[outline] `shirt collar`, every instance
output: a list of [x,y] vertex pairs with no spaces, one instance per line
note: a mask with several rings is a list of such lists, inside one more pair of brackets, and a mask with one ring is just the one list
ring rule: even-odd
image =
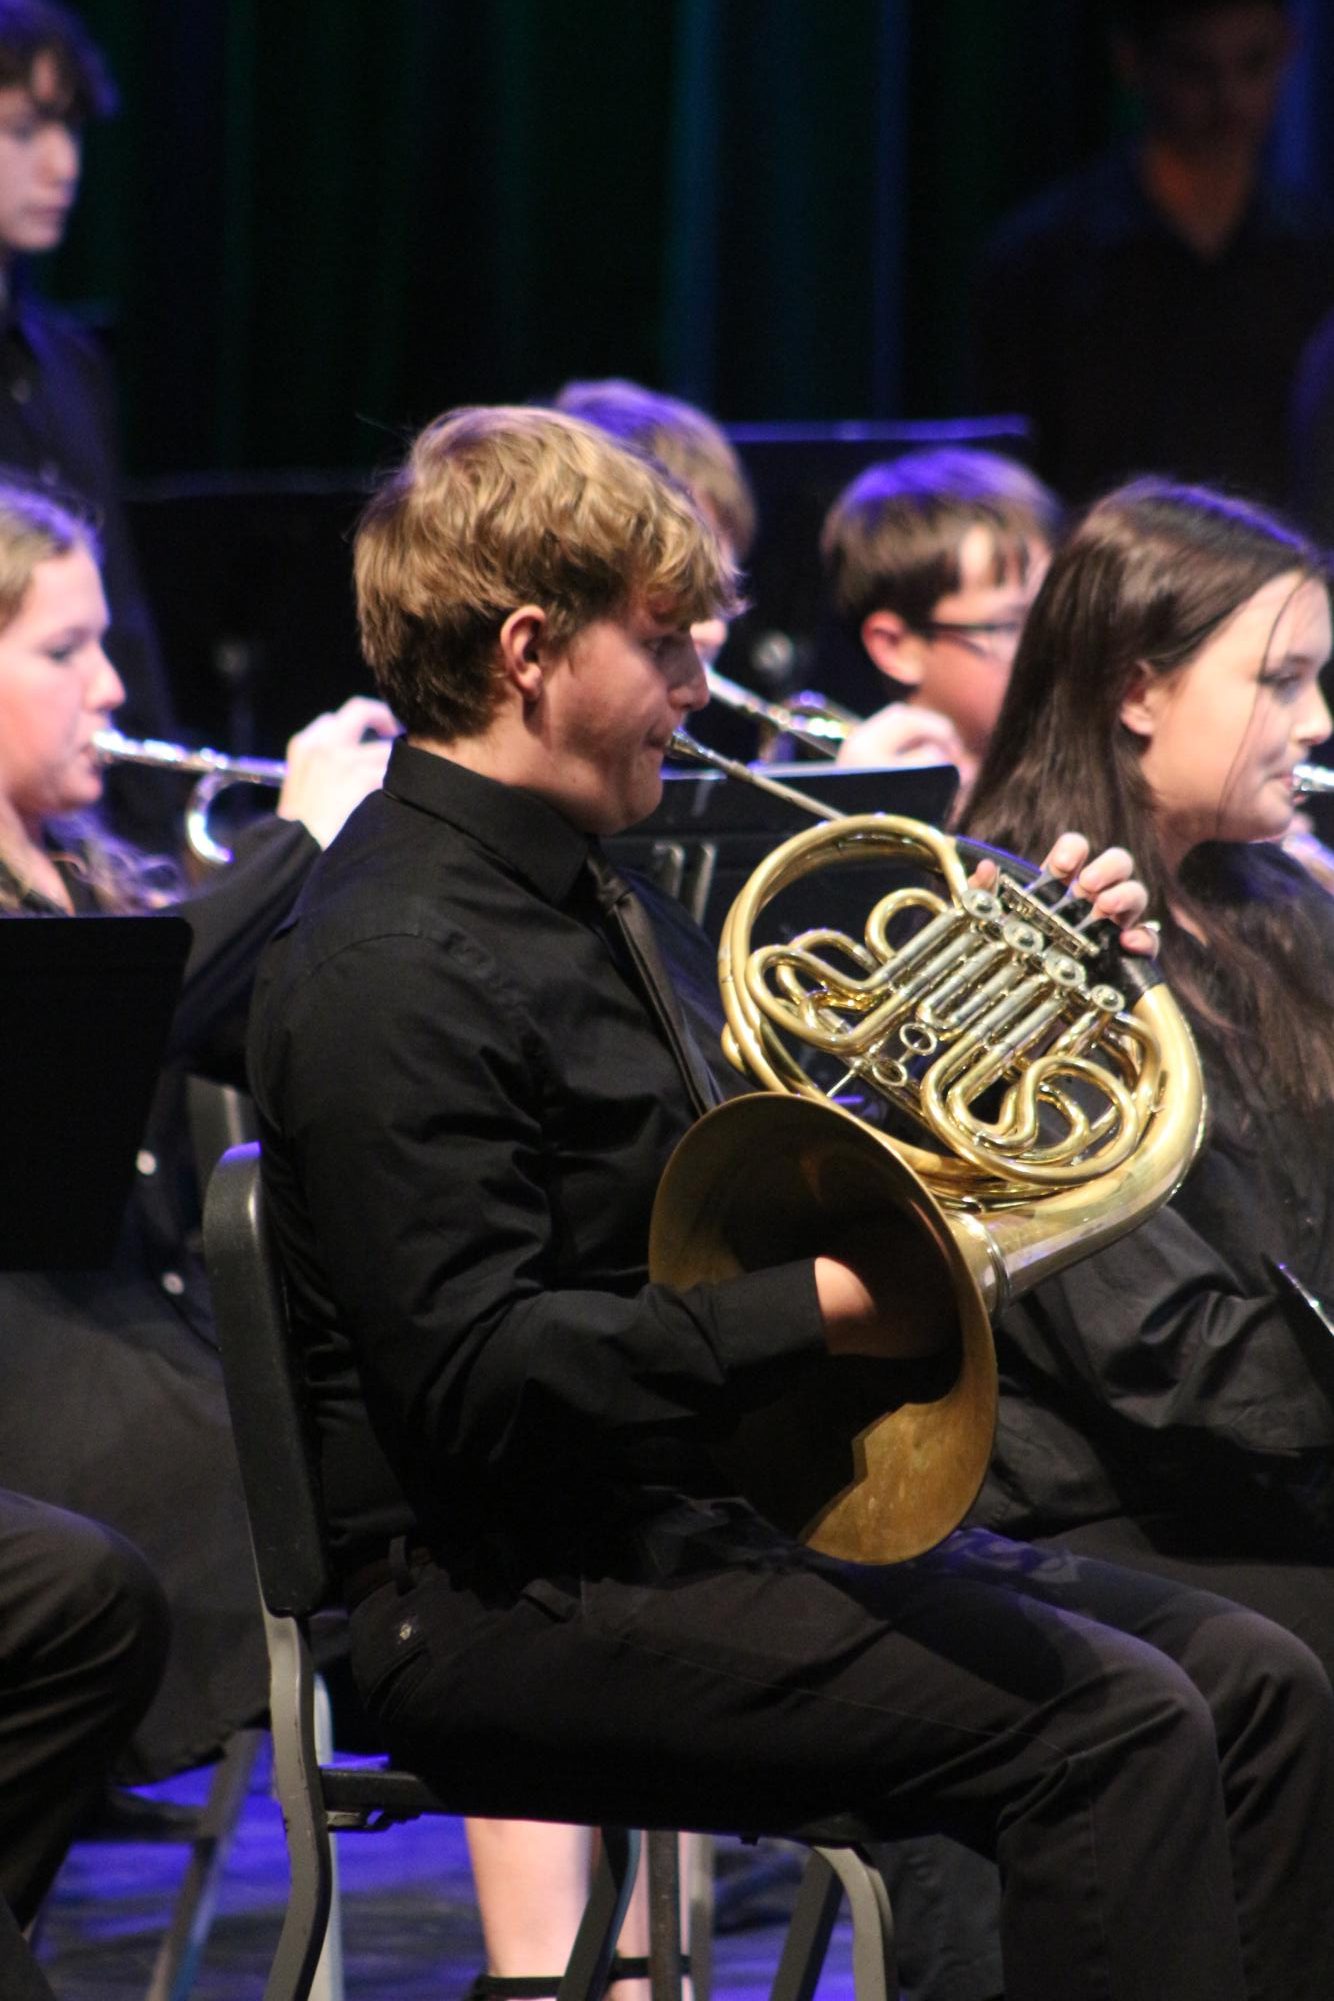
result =
[[1215,263],[1237,244],[1283,229],[1296,221],[1296,209],[1285,191],[1262,171],[1258,173],[1248,203],[1219,252],[1207,258],[1196,252],[1170,219],[1150,197],[1141,178],[1137,149],[1127,142],[1102,156],[1093,169],[1085,188],[1085,225],[1103,242],[1110,245],[1153,235],[1173,244],[1205,263]]
[[400,736],[392,748],[383,788],[391,797],[452,824],[515,867],[545,899],[556,905],[564,902],[588,859],[591,841],[548,802],[532,792],[481,775],[442,754],[416,747]]

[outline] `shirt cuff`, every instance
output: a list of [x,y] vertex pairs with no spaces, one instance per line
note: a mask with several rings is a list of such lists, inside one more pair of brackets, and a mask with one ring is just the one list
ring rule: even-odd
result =
[[700,1288],[693,1299],[685,1294],[691,1305],[707,1301],[716,1350],[731,1392],[739,1405],[761,1404],[792,1380],[794,1365],[827,1353],[816,1287],[814,1260],[808,1258],[762,1269]]

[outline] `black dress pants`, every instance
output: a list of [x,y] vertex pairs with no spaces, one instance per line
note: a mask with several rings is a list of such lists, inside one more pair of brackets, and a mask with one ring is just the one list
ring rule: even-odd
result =
[[[0,1895],[22,1925],[31,1920],[78,1826],[99,1798],[115,1755],[126,1742],[154,1693],[167,1651],[167,1613],[160,1589],[139,1552],[108,1528],[6,1490],[0,1490]],[[0,1927],[0,1944],[15,1948],[8,1928]]]
[[[1194,1524],[1177,1518],[1121,1517],[1073,1527],[1058,1537],[1039,1539],[1043,1547],[1057,1546],[1136,1569],[1195,1589],[1215,1592],[1264,1615],[1301,1638],[1321,1662],[1334,1684],[1334,1564],[1322,1564],[1274,1549],[1243,1549],[1237,1523]],[[891,1890],[900,1945],[900,1978],[907,2001],[984,2001],[1000,1992],[999,1879],[992,1861],[945,1838],[927,1837],[886,1846],[877,1856]]]
[[1002,1962],[1009,2001],[1098,1996],[1098,2001],[1328,2001],[1334,1975],[1334,1697],[1320,1664],[1292,1635],[1230,1602],[1057,1551],[1041,1552],[969,1530],[917,1561],[880,1570],[841,1564],[785,1541],[738,1504],[680,1502],[636,1532],[633,1547],[584,1566],[581,1579],[534,1581],[518,1592],[462,1590],[429,1561],[376,1590],[353,1614],[351,1655],[364,1700],[394,1753],[476,1814],[773,1833],[836,1815],[853,1815],[869,1836],[944,1831],[1000,1862]]

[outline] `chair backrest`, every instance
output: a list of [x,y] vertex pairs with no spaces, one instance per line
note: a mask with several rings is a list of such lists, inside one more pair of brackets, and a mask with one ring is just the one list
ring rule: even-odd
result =
[[197,1075],[190,1075],[186,1081],[187,1120],[198,1186],[201,1193],[206,1190],[214,1168],[226,1150],[258,1138],[257,1114],[252,1099],[239,1088]]
[[207,1193],[204,1220],[205,1250],[227,1394],[263,1597],[271,1613],[306,1617],[328,1603],[335,1589],[324,1529],[316,1440],[291,1329],[282,1276],[263,1210],[259,1145],[253,1142],[229,1149],[215,1169]]

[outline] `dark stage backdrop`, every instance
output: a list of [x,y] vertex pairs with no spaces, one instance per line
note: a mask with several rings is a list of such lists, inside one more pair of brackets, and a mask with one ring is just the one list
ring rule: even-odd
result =
[[[50,290],[103,316],[119,353],[129,464],[136,471],[364,468],[392,457],[400,435],[455,401],[540,396],[570,374],[625,373],[702,401],[728,420],[935,417],[966,410],[965,330],[970,270],[999,213],[1100,146],[1123,118],[1106,64],[1099,6],[1071,0],[81,0],[122,84],[122,116],[89,135],[86,188],[68,245],[44,276]],[[1307,185],[1334,187],[1334,9],[1301,0],[1307,41],[1280,139],[1284,167]]]

